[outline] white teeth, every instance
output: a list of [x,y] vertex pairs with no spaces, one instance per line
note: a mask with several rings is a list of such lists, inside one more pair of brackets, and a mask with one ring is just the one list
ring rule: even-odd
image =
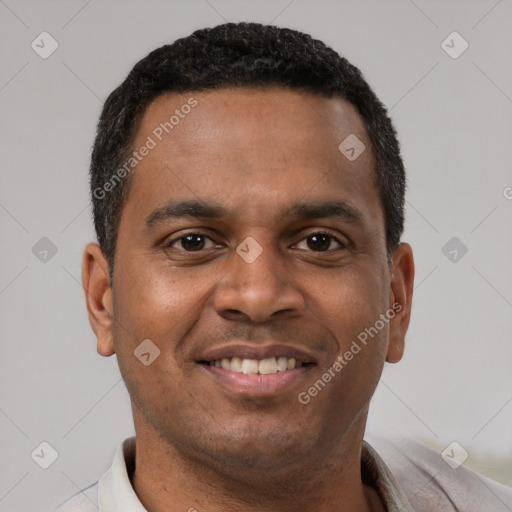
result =
[[268,375],[300,367],[302,366],[302,362],[298,362],[293,358],[289,358],[282,356],[278,357],[273,357],[260,360],[240,358],[241,357],[225,358],[209,362],[210,366],[214,366],[222,369],[250,375],[260,374],[261,375]]
[[230,368],[228,368],[232,371],[234,371],[240,373],[242,372],[242,359],[238,357],[234,357],[231,359]]
[[247,374],[258,374],[259,364],[258,360],[250,359],[243,359],[242,364],[242,373]]
[[287,363],[288,361],[286,357],[279,357],[277,360],[277,370],[279,371],[283,371],[287,370]]
[[259,373],[262,375],[272,374],[277,372],[277,363],[275,357],[271,357],[273,358],[264,359],[259,362]]

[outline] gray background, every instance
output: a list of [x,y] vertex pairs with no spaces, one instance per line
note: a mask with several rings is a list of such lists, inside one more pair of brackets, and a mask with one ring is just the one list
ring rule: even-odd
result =
[[[404,239],[414,246],[417,273],[412,317],[404,360],[397,365],[387,365],[372,404],[367,433],[382,436],[410,435],[427,441],[440,451],[455,439],[469,454],[467,464],[512,485],[512,266],[512,189],[512,60],[512,1],[468,1],[234,1],[26,1],[0,0],[0,56],[1,162],[0,219],[2,234],[0,293],[2,348],[0,362],[0,511],[46,510],[95,480],[109,467],[117,443],[133,432],[129,401],[114,358],[102,358],[96,353],[95,338],[88,324],[80,281],[81,256],[84,245],[94,238],[88,204],[88,167],[90,147],[102,102],[138,60],[151,50],[197,29],[229,21],[258,21],[301,29],[323,40],[358,65],[389,110],[398,130],[409,178],[406,233]],[[45,471],[30,456],[43,440],[49,442],[60,455]],[[469,48],[455,60],[447,54],[440,43],[455,30],[469,43]],[[60,44],[50,58],[42,59],[30,45],[45,30]],[[58,250],[43,263],[31,250],[42,237],[48,237]],[[454,263],[441,249],[454,236],[469,250]],[[457,51],[461,43],[447,41]]]

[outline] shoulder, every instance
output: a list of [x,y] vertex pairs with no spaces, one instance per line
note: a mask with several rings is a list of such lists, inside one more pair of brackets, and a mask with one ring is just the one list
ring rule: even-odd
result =
[[77,492],[71,497],[57,507],[53,512],[97,512],[101,510],[108,504],[114,503],[120,497],[126,498],[126,495],[131,495],[132,502],[136,502],[137,498],[131,486],[128,471],[132,471],[134,467],[135,447],[135,437],[131,436],[118,443],[111,466],[101,477],[98,481]]
[[[496,482],[470,469],[463,464],[452,463],[451,465],[442,457],[441,453],[420,442],[409,439],[397,441],[370,438],[368,442],[379,454],[391,471],[416,512],[425,512],[433,510],[441,512],[462,510],[466,512],[475,512],[483,510],[487,512],[502,512],[506,510],[512,510],[512,488]],[[447,457],[453,456],[457,459],[457,454],[449,451]]]
[[54,512],[98,512],[98,490],[99,484],[95,483],[67,500],[59,506]]

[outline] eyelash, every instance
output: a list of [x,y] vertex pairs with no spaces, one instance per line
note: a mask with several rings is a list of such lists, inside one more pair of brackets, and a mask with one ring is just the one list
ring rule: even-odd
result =
[[[180,252],[191,253],[200,253],[206,249],[202,249],[195,251],[189,251],[182,249],[176,249],[171,246],[188,236],[193,235],[198,235],[210,240],[213,241],[208,235],[199,231],[194,231],[181,235],[180,237],[174,238],[163,244],[165,249],[172,249],[176,250]],[[328,230],[322,229],[313,232],[302,238],[299,242],[316,235],[323,235],[331,238],[340,244],[341,247],[337,250],[343,250],[348,248],[348,244],[341,241],[336,235],[336,234]],[[332,252],[332,249],[329,249],[325,251],[308,251],[311,252]]]

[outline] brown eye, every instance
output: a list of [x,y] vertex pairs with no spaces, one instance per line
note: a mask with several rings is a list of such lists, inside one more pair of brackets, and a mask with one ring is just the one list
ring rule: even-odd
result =
[[331,246],[333,241],[337,243],[339,247],[336,249],[343,249],[347,246],[341,242],[335,237],[331,233],[325,232],[318,232],[310,235],[306,237],[300,241],[307,240],[306,244],[308,249],[316,252],[325,252],[329,250],[332,250]]
[[174,239],[167,244],[167,247],[182,251],[190,252],[199,251],[205,248],[206,241],[209,240],[212,242],[208,237],[202,234],[198,233],[191,233]]
[[317,250],[322,251],[328,250],[329,246],[330,246],[332,237],[325,235],[322,234],[318,235],[314,235],[307,237],[308,242],[307,243],[308,247],[313,250]]

